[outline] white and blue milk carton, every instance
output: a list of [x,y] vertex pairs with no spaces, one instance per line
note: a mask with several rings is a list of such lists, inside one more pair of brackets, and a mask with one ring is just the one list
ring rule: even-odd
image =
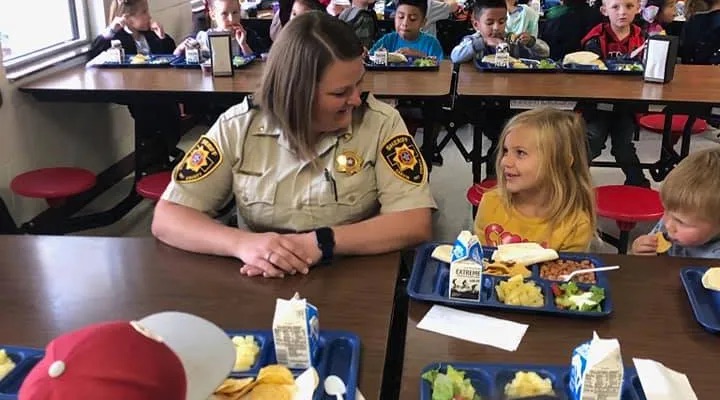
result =
[[570,400],[620,400],[624,376],[624,369],[618,339],[601,339],[594,331],[592,340],[581,345],[573,350],[569,381]]
[[292,369],[306,369],[312,367],[319,347],[319,321],[317,308],[296,294],[289,300],[277,299],[273,322],[273,337],[277,362]]
[[454,243],[450,266],[448,294],[451,299],[471,301],[479,301],[482,290],[483,250],[481,245],[477,237],[468,231],[461,231]]

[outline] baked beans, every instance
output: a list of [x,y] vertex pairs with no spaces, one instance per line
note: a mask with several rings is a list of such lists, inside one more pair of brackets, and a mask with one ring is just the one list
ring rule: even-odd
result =
[[[563,260],[559,259],[557,260],[545,262],[540,265],[540,277],[548,280],[561,281],[560,276],[569,274],[575,270],[592,268],[596,267],[588,260],[577,261],[569,260]],[[571,280],[579,283],[596,284],[596,277],[594,272],[574,276]]]

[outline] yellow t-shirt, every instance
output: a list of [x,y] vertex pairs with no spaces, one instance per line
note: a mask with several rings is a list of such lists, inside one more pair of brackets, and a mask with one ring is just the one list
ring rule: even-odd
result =
[[514,209],[506,208],[497,190],[493,190],[484,194],[479,205],[474,225],[474,230],[482,245],[495,247],[501,244],[524,242],[533,242],[538,243],[544,247],[563,252],[587,252],[593,233],[588,216],[582,213],[578,213],[564,221],[551,232],[548,232],[548,224],[539,218],[524,216]]

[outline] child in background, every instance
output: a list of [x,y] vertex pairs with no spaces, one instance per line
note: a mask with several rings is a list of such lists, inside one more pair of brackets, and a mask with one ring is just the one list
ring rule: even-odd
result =
[[278,11],[271,22],[269,35],[272,41],[276,41],[279,34],[282,29],[289,21],[298,16],[310,11],[320,11],[325,12],[325,8],[327,4],[324,5],[317,0],[280,0],[280,6]]
[[[497,45],[509,39],[505,30],[505,25],[507,17],[506,3],[502,0],[478,0],[473,4],[472,19],[472,24],[477,33],[465,37],[451,52],[451,59],[453,63],[461,63],[477,58],[481,60],[487,54],[494,54]],[[492,158],[497,150],[498,139],[506,122],[515,112],[508,109],[485,109],[482,127],[483,134],[492,142],[487,154]],[[539,59],[549,56],[549,48],[544,41],[527,36],[523,39],[518,41],[508,41],[509,53],[512,57]],[[487,162],[486,178],[495,178],[495,162]],[[471,105],[473,115],[477,114],[476,108]]]
[[421,27],[425,24],[428,4],[425,0],[399,0],[394,20],[395,27],[395,31],[384,35],[375,43],[370,52],[372,53],[381,48],[385,49],[389,52],[397,52],[407,56],[423,57],[428,56],[434,56],[439,60],[443,60],[443,50],[437,38],[420,31]]
[[529,36],[537,38],[539,29],[539,15],[533,8],[526,4],[518,4],[518,0],[505,0],[507,11],[506,31],[516,36]]
[[[481,59],[485,54],[494,54],[498,44],[503,43],[508,39],[505,31],[507,16],[506,3],[502,0],[478,0],[473,4],[472,25],[477,32],[466,37],[451,51],[451,59],[453,63],[461,63],[477,58]],[[549,48],[544,41],[525,35],[521,40],[508,42],[510,56],[517,58],[529,58],[537,59],[549,56]]]
[[[611,139],[612,153],[626,176],[625,184],[649,188],[650,184],[642,171],[633,141],[635,130],[635,113],[619,104],[602,106],[591,102],[577,105],[586,120],[588,128],[590,155],[591,160],[600,155],[609,135]],[[637,50],[644,45],[646,38],[641,28],[632,22],[639,11],[639,0],[603,0],[602,13],[609,18],[609,22],[597,25],[582,39],[583,49],[598,54],[603,60],[612,59],[627,59],[642,60],[643,52]]]
[[720,0],[709,0],[707,4],[708,8],[707,12],[695,14],[688,21],[684,23],[681,36],[680,55],[683,63],[690,64],[720,64]]
[[337,18],[348,23],[354,30],[363,45],[366,49],[370,48],[375,39],[377,31],[377,17],[375,12],[371,7],[375,0],[353,0],[351,7],[343,10]]
[[550,47],[550,57],[554,60],[561,61],[565,55],[582,50],[581,40],[593,27],[602,22],[602,15],[597,9],[590,7],[585,0],[563,0],[561,4],[548,9],[545,13],[546,22],[541,27],[540,38],[544,40]]
[[497,188],[485,193],[479,205],[474,225],[474,232],[485,247],[527,241],[539,243],[544,247],[567,252],[587,252],[595,231],[594,193],[588,164],[585,128],[581,117],[575,113],[549,108],[537,108],[517,115],[507,124],[500,139],[501,153],[497,155],[498,183]]
[[[238,0],[212,0],[209,4],[209,13],[211,21],[215,27],[208,30],[198,32],[195,39],[200,45],[201,54],[203,58],[210,58],[209,32],[231,32],[235,39],[232,43],[232,54],[249,56],[256,52],[261,53],[268,50],[268,46],[263,44],[260,38],[254,31],[244,28],[240,22],[241,8]],[[174,51],[174,55],[183,55],[190,40],[190,37],[179,45]]]
[[664,26],[672,23],[675,15],[677,0],[648,0],[646,5],[641,9],[639,25],[648,36],[661,35],[667,35]]
[[119,40],[126,54],[171,54],[175,47],[175,43],[171,36],[166,34],[161,24],[152,20],[149,10],[148,0],[113,0],[110,7],[110,15],[109,24],[105,31],[94,40],[88,57],[92,59],[111,47],[111,40]]
[[[119,40],[126,54],[171,54],[175,46],[174,40],[164,32],[163,26],[151,19],[148,0],[115,0],[111,3],[109,24],[105,31],[94,40],[88,57],[92,59],[111,47],[111,40]],[[152,172],[170,167],[170,157],[176,160],[183,154],[176,148],[181,136],[180,109],[177,103],[156,101],[144,103],[140,101],[127,106],[136,123],[136,137],[143,142],[140,146],[146,150],[140,154],[136,154],[136,163],[141,171]]]
[[632,253],[638,255],[656,255],[658,251],[658,242],[657,233],[661,232],[670,238],[671,246],[667,253],[671,256],[720,259],[720,197],[717,193],[717,189],[720,185],[720,147],[713,148],[692,153],[678,164],[668,175],[660,190],[661,199],[665,210],[663,218],[648,235],[639,236],[632,244]]
[[426,22],[420,31],[437,38],[437,21],[445,20],[449,18],[460,9],[460,5],[454,0],[446,0],[442,1],[438,0],[428,0],[428,8]]

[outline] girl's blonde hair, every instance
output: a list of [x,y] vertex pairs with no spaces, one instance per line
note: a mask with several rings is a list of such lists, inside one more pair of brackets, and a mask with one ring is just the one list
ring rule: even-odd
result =
[[344,22],[323,12],[314,11],[296,17],[285,26],[270,51],[259,90],[256,94],[260,107],[268,122],[271,129],[280,129],[287,138],[291,149],[300,160],[313,160],[316,155],[314,149],[318,134],[312,130],[313,107],[317,85],[330,65],[336,60],[347,61],[356,59],[362,56],[363,50],[362,44],[350,26]]
[[596,226],[595,203],[595,194],[589,170],[588,148],[585,124],[581,116],[575,113],[549,108],[537,108],[517,115],[508,122],[499,140],[496,168],[498,172],[498,189],[507,207],[511,207],[513,203],[512,195],[506,191],[506,181],[501,167],[502,151],[507,135],[514,129],[521,126],[529,128],[535,134],[540,161],[537,173],[542,187],[546,188],[549,201],[545,221],[549,226],[550,232],[577,213],[585,214],[589,219],[593,232]]
[[114,18],[121,16],[125,14],[133,14],[135,8],[139,6],[148,4],[148,0],[111,0],[111,2],[108,14],[108,24],[113,21]]

